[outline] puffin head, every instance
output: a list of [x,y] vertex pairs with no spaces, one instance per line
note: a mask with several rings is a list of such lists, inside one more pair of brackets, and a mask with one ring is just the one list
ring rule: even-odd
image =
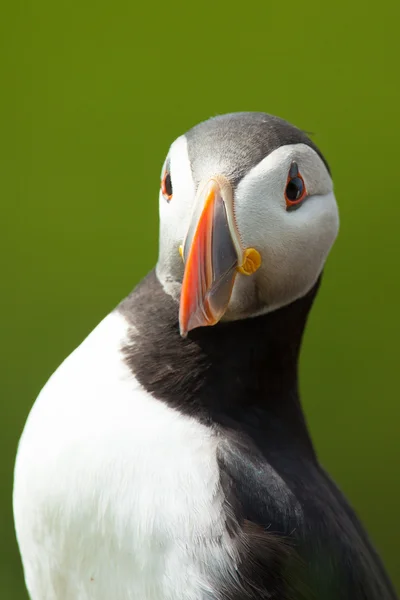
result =
[[185,336],[194,328],[214,325],[220,321],[242,319],[273,311],[305,295],[316,283],[338,231],[339,219],[329,168],[322,154],[304,132],[281,119],[267,114],[248,112],[218,116],[197,125],[172,144],[162,168],[160,198],[160,247],[156,273],[165,290],[179,302],[179,319],[181,335]]

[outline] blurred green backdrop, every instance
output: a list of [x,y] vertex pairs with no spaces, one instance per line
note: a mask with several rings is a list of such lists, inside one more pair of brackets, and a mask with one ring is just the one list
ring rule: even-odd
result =
[[327,265],[323,286],[308,327],[302,359],[302,387],[305,410],[321,459],[358,510],[395,581],[400,588],[399,523],[397,517],[400,500],[399,380],[399,162],[399,2],[382,1],[369,8],[362,2],[287,2],[173,4],[64,0],[15,1],[3,4],[0,21],[1,73],[0,108],[1,298],[0,598],[6,600],[27,600],[14,533],[11,506],[12,472],[18,438],[33,400],[53,370],[154,264],[157,254],[159,172],[170,142],[196,122],[219,113],[240,110],[260,110],[275,113],[311,132],[331,163],[341,212],[341,234]]

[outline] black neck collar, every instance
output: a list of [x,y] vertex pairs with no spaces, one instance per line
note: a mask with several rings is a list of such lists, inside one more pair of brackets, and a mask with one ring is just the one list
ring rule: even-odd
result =
[[300,404],[298,388],[298,360],[305,324],[319,286],[320,279],[306,296],[272,313],[254,318],[193,330],[185,340],[180,337],[178,322],[178,307],[175,301],[165,293],[153,270],[120,305],[119,309],[134,326],[132,330],[132,343],[125,348],[127,362],[143,387],[154,396],[183,412],[210,423],[245,425],[279,436],[284,428],[286,443],[288,435],[304,445],[312,452],[312,447]]

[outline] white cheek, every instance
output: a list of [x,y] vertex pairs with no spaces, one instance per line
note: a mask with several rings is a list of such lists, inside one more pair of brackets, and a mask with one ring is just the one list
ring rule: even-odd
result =
[[[262,255],[262,265],[250,283],[244,275],[238,282],[233,299],[239,302],[239,296],[245,297],[246,289],[250,292],[256,285],[269,310],[277,308],[302,296],[312,287],[320,274],[327,256],[337,235],[339,222],[336,202],[329,176],[325,176],[325,167],[317,162],[311,177],[309,189],[315,189],[321,178],[323,194],[310,196],[295,210],[287,212],[284,194],[288,170],[293,154],[293,146],[280,149],[257,167],[243,181],[238,187],[235,199],[235,214],[244,247],[255,247]],[[298,147],[296,160],[302,161]]]
[[332,191],[330,194],[308,198],[299,208],[294,211],[283,210],[279,227],[272,233],[273,239],[272,246],[275,270],[281,270],[292,278],[294,283],[303,281],[303,286],[310,287],[315,281],[322,269],[325,260],[336,237],[338,229],[338,215],[336,201]]
[[286,214],[284,196],[284,176],[280,168],[273,170],[268,170],[260,176],[255,170],[238,187],[234,201],[237,224],[244,247],[255,247],[261,252],[267,247],[271,248],[282,242],[282,235],[285,231],[286,225],[284,221]]
[[183,242],[189,224],[191,209],[195,195],[195,187],[188,155],[186,138],[182,136],[173,143],[170,150],[170,168],[173,191],[173,196],[170,202],[166,201],[161,192],[159,196],[160,237],[159,260],[157,266],[157,273],[165,288],[165,281],[178,280],[182,277],[183,265],[179,252],[179,247]]
[[170,151],[170,168],[173,190],[173,197],[168,203],[160,191],[159,200],[159,211],[161,224],[163,228],[163,234],[166,233],[169,238],[174,238],[175,242],[184,237],[189,218],[195,192],[195,188],[188,156],[186,137],[180,137],[173,144]]
[[259,216],[257,228],[253,226],[253,232],[246,231],[246,246],[254,245],[261,253],[263,262],[260,272],[256,275],[257,285],[261,287],[267,304],[271,310],[294,300],[305,294],[314,284],[322,270],[325,261],[338,232],[338,213],[334,193],[321,196],[314,196],[308,199],[297,210],[288,212],[280,203],[268,204]]

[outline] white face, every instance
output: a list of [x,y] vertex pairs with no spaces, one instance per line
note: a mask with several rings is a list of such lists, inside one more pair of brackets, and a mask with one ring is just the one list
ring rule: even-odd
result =
[[[262,265],[251,277],[237,273],[231,298],[223,319],[235,319],[271,311],[293,301],[306,294],[315,283],[322,270],[324,263],[337,234],[339,224],[338,211],[331,178],[322,160],[312,148],[304,144],[293,144],[279,147],[248,172],[233,191],[233,206],[236,224],[243,248],[255,248],[261,255]],[[182,136],[175,141],[170,150],[168,157],[174,195],[169,203],[160,191],[160,249],[157,274],[166,291],[179,300],[180,288],[185,268],[178,252],[189,228],[197,191],[188,155],[186,138]],[[305,199],[295,206],[288,207],[285,192],[291,167],[295,162],[305,185]],[[213,164],[211,156],[209,173],[202,173],[202,184],[213,176],[221,174],[218,164]]]
[[157,274],[166,291],[178,299],[184,270],[184,266],[179,251],[179,247],[183,242],[187,232],[196,194],[196,187],[194,182],[188,155],[186,138],[182,135],[172,145],[162,169],[161,178],[163,177],[166,161],[170,160],[170,170],[173,188],[173,198],[168,203],[160,188],[159,199],[160,233],[159,238],[159,257],[157,267]]

